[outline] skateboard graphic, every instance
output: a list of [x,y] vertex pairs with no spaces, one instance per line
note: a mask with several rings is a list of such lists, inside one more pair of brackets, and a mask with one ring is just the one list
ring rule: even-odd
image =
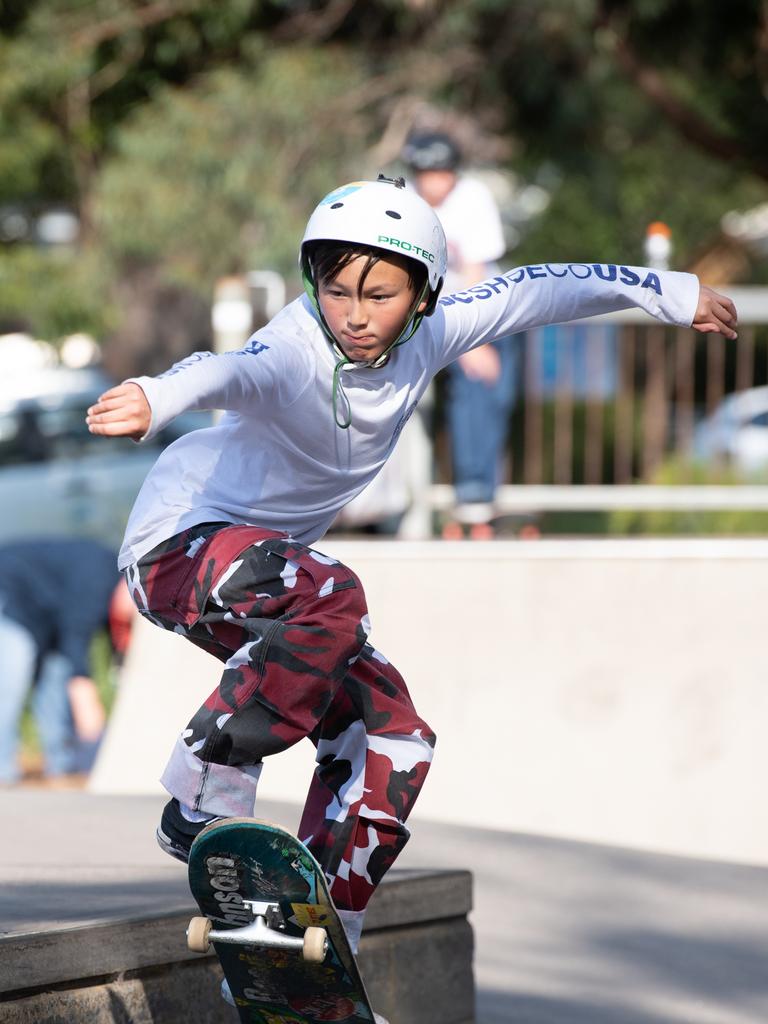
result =
[[190,887],[203,916],[192,918],[186,935],[191,951],[206,953],[212,943],[228,982],[242,1022],[250,1024],[319,1024],[330,1021],[351,1024],[372,1024],[374,1016],[342,924],[333,905],[324,874],[307,848],[296,838],[278,826],[246,817],[219,820],[203,829],[192,844],[188,863]]

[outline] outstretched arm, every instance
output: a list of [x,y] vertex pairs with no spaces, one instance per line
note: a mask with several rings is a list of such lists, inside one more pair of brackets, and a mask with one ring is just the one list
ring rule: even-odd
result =
[[92,433],[113,436],[129,436],[139,441],[153,437],[178,415],[189,410],[201,409],[248,410],[257,401],[271,395],[279,385],[296,387],[300,380],[295,353],[283,351],[287,346],[272,346],[259,341],[256,334],[243,349],[216,355],[210,352],[194,353],[157,377],[144,376],[130,379],[106,391],[88,411],[86,421]]
[[439,325],[441,365],[446,365],[463,353],[485,342],[530,329],[633,308],[641,308],[664,323],[693,328],[703,332],[718,332],[729,338],[735,337],[736,311],[732,301],[703,285],[692,274],[610,264],[543,264],[519,267],[439,300],[435,323]]
[[86,422],[91,433],[99,435],[114,436],[127,436],[139,441],[147,432],[151,421],[151,409],[143,390],[138,384],[127,382],[110,389],[100,396],[96,403],[87,410]]

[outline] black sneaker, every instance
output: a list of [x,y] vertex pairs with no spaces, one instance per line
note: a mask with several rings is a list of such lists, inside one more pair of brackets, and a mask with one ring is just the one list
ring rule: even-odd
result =
[[206,826],[214,821],[221,820],[220,816],[213,815],[209,818],[201,821],[191,821],[183,815],[178,799],[172,798],[166,805],[163,811],[160,824],[157,829],[156,836],[158,843],[163,850],[171,856],[185,863],[188,862],[190,848],[194,839]]

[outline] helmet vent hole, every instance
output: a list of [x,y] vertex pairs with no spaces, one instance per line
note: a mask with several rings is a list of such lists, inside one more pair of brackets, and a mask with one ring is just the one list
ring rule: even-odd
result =
[[334,210],[337,209],[341,208],[345,205],[344,204],[340,202],[338,202],[331,205],[330,209]]
[[401,214],[395,211],[387,210],[386,215],[394,219],[398,220],[402,219]]

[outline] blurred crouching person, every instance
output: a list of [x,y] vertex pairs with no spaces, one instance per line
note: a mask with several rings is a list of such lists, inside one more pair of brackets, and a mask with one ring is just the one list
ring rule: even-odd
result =
[[105,726],[105,709],[91,674],[90,647],[96,633],[108,627],[113,650],[120,657],[127,647],[134,607],[117,566],[115,551],[86,538],[47,538],[18,540],[0,545],[0,784],[13,784],[20,779],[21,720],[29,696],[43,756],[43,775],[50,779],[65,777],[90,770]]

